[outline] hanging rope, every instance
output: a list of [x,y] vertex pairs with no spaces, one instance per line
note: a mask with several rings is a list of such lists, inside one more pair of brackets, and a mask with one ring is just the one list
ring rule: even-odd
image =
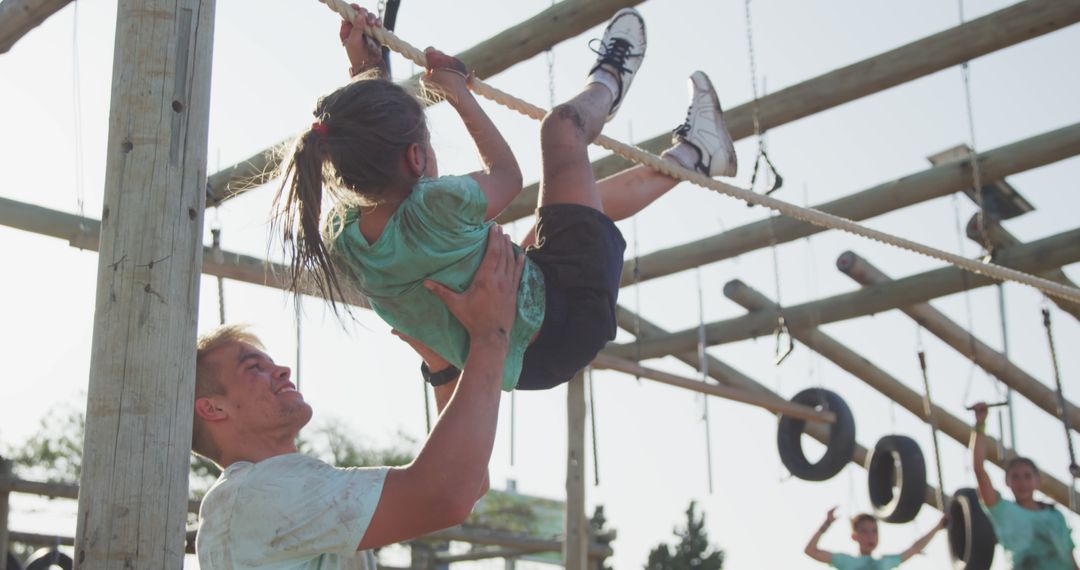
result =
[[[709,374],[705,328],[703,288],[701,270],[699,266],[696,271],[699,307],[698,350],[699,367],[703,384],[708,382]],[[702,404],[702,418],[705,428],[708,487],[710,496],[713,492],[713,469],[710,422],[709,415],[709,398],[701,394]]]
[[[1004,286],[1002,283],[997,283],[999,318],[1001,327],[1002,343],[1002,353],[1006,360],[1009,360],[1009,345]],[[1009,439],[1007,447],[1017,454],[1017,444],[1015,420],[1014,412],[1012,404],[1013,398],[1013,390],[1011,386],[1006,387],[1006,395]],[[1000,416],[1001,412],[999,410],[999,422],[1001,422]],[[1001,441],[1004,442],[1004,436]]]
[[[216,226],[216,221],[215,226],[211,228],[212,240],[212,253],[214,261],[219,264],[223,263],[223,253],[221,247],[221,228]],[[220,275],[216,278],[219,306],[219,324],[224,325],[226,321],[224,289],[224,278]]]
[[1042,310],[1043,322],[1047,336],[1054,376],[1058,406],[1058,410],[1065,432],[1070,463],[1069,471],[1074,479],[1080,476],[1080,467],[1077,463],[1071,435],[1071,429],[1067,409],[1067,404],[1064,396],[1056,352],[1049,308],[1044,306]]
[[[840,230],[946,262],[968,271],[995,279],[1023,283],[1052,296],[1080,303],[1080,290],[1002,266],[970,259],[861,225],[851,220],[811,208],[805,208],[710,178],[695,171],[684,168],[641,149],[627,145],[601,134],[594,143],[630,161],[645,165],[665,175],[692,183],[740,200],[766,207],[798,220],[821,227]],[[478,95],[539,121],[548,114],[545,110],[501,91],[473,77],[469,87]],[[426,67],[426,59],[422,51],[404,42],[391,32],[381,28],[372,28],[367,32],[376,40],[420,65]],[[354,15],[352,8],[342,0],[319,0],[351,21]]]
[[588,410],[590,419],[594,473],[594,485],[599,487],[600,483],[599,464],[597,427],[594,390],[593,385],[593,368],[589,367],[587,371],[588,395],[589,399]]
[[[973,191],[978,211],[976,217],[976,221],[980,244],[984,250],[984,260],[992,258],[994,251],[987,229],[986,211],[983,196],[980,167],[977,157],[977,151],[971,87],[969,61],[964,61],[961,65],[961,72],[963,81],[969,136],[969,167],[972,173],[973,183]],[[961,26],[965,23],[964,6],[963,0],[957,0],[960,22]]]
[[759,100],[757,85],[757,76],[756,59],[752,32],[753,28],[751,16],[751,0],[745,0],[745,13],[747,38],[753,99],[752,104],[752,116],[755,136],[758,143],[758,153],[755,159],[750,184],[750,191],[754,189],[762,162],[766,164],[771,174],[772,184],[764,194],[769,196],[783,185],[783,179],[769,158],[767,152],[767,145],[760,125]]
[[923,397],[924,410],[927,420],[931,428],[938,484],[936,491],[936,496],[939,508],[943,513],[945,509],[944,496],[945,495],[942,471],[942,465],[939,444],[937,419],[934,413],[930,389],[925,351],[921,346],[921,338],[918,350],[918,358],[921,370],[924,387],[924,399]]

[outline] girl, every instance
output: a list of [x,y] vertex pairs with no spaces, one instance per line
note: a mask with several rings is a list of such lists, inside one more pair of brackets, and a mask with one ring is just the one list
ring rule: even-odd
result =
[[1006,484],[1013,493],[1014,501],[1005,499],[995,490],[985,469],[986,449],[987,444],[985,434],[988,407],[984,402],[974,405],[975,421],[971,444],[974,469],[978,485],[977,489],[980,500],[986,508],[996,535],[1006,554],[1007,568],[1068,570],[1078,568],[1072,553],[1075,546],[1063,515],[1051,505],[1034,500],[1034,492],[1040,485],[1040,473],[1034,462],[1025,457],[1015,457],[1006,464]]
[[[338,271],[369,298],[373,309],[398,332],[426,346],[455,368],[463,365],[468,345],[468,334],[430,290],[442,286],[458,292],[467,287],[482,258],[491,221],[521,190],[521,174],[510,147],[470,93],[463,63],[429,47],[425,84],[437,90],[459,113],[477,147],[484,169],[464,176],[440,176],[421,104],[400,86],[365,75],[320,100],[315,111],[317,121],[298,140],[275,203],[276,217],[292,256],[293,280],[308,271],[328,299],[341,292]],[[586,149],[620,105],[644,56],[645,25],[635,9],[622,9],[612,19],[597,52],[599,56],[582,92],[550,112],[540,128],[543,169],[535,229],[525,241],[527,261],[519,289],[517,320],[509,333],[510,349],[504,371],[503,389],[547,389],[571,379],[615,336],[617,299],[625,242],[612,220],[631,216],[676,185],[678,181],[640,166],[597,184]],[[674,145],[664,158],[711,175],[735,175],[735,156],[716,95],[703,72],[691,77],[692,100],[686,123],[676,130]],[[365,26],[377,24],[362,13],[342,37],[355,69]],[[458,372],[450,367],[439,373],[424,372],[433,385],[455,380]],[[333,204],[325,221],[321,221],[323,191],[329,194]]]

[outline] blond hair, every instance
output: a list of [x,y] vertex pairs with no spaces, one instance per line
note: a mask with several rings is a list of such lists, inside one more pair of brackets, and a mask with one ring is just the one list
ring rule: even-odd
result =
[[[261,350],[265,348],[260,339],[250,331],[248,325],[222,325],[200,336],[197,341],[195,391],[194,400],[205,397],[224,394],[225,390],[216,367],[205,362],[206,356],[219,348],[231,343],[246,343]],[[220,456],[220,451],[207,430],[205,422],[195,412],[192,431],[192,451],[217,463]]]

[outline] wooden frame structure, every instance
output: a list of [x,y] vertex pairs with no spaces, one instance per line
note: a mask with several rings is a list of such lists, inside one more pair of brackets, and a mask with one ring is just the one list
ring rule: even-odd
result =
[[[283,287],[281,266],[229,252],[214,260],[199,247],[205,201],[215,205],[239,193],[246,183],[264,181],[273,159],[267,150],[207,177],[205,167],[214,0],[122,0],[119,8],[104,223],[0,198],[0,224],[68,240],[75,247],[99,251],[99,277],[86,446],[110,451],[88,459],[82,483],[76,557],[81,567],[177,567],[183,551],[182,534],[190,428],[190,411],[154,403],[191,400],[198,271],[276,288]],[[1002,10],[776,92],[757,101],[762,129],[776,127],[1079,22],[1080,0],[1025,0]],[[927,300],[992,282],[948,267],[893,281],[868,277],[865,289],[783,309],[793,335],[924,420],[921,402],[898,381],[814,327],[898,307],[924,322],[935,319]],[[718,384],[691,381],[626,360],[670,355],[697,369],[697,329],[670,333],[620,307],[619,326],[640,336],[632,343],[609,346],[595,364],[789,414],[809,414],[808,435],[825,441],[827,415],[795,408],[781,396],[706,353],[708,375]],[[564,0],[534,17],[458,55],[485,78],[606,20],[616,10],[645,0]],[[624,286],[817,233],[820,228],[778,217],[640,257],[638,277],[624,273]],[[972,179],[966,162],[951,162],[818,206],[822,210],[859,221],[965,189]],[[580,375],[568,387],[567,515],[564,554],[568,569],[588,566],[584,512],[584,383]],[[993,180],[1080,154],[1079,123],[979,154],[976,158],[984,181]],[[1000,228],[991,232],[1001,265],[1066,279],[1060,267],[1080,260],[1080,229],[1022,245]],[[751,311],[747,315],[706,326],[706,340],[711,346],[772,333],[779,307],[739,282],[732,282],[724,292]],[[3,0],[0,4],[0,53],[68,1]],[[970,356],[1045,409],[1046,387],[970,337],[980,349]],[[725,113],[735,139],[752,135],[751,102]],[[527,188],[498,219],[505,222],[530,214],[536,199],[536,184]],[[942,430],[960,442],[971,432],[969,426],[939,408]],[[598,178],[629,167],[624,160],[610,156],[593,163]],[[1046,476],[1043,490],[1063,504],[1070,504],[1065,484]],[[0,499],[34,485],[0,477]],[[126,456],[142,463],[133,480],[115,476]],[[147,91],[160,95],[161,107],[130,104]],[[655,153],[667,145],[667,134],[647,140],[639,146]],[[138,161],[149,140],[169,149]],[[149,365],[170,370],[167,379],[138,373]],[[6,525],[0,525],[0,570],[4,564]],[[852,462],[864,465],[867,449],[858,444]],[[543,549],[552,545],[518,544],[516,552]],[[1074,427],[1080,424],[1080,409],[1068,404]],[[146,29],[169,40],[151,45]],[[132,228],[126,222],[142,218],[156,222]],[[143,441],[128,436],[146,431],[151,435]],[[926,501],[934,505],[934,489],[927,488]],[[346,301],[364,307],[362,295]],[[168,235],[168,243],[145,238]]]

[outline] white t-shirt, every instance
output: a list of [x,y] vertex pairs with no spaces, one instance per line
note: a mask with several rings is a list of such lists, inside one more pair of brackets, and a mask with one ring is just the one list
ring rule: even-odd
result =
[[375,559],[369,551],[356,552],[378,504],[388,468],[336,468],[320,460],[297,453],[273,457],[257,463],[236,462],[226,469],[204,497],[199,515],[200,523],[196,546],[201,570],[224,570],[253,568],[281,570],[376,570]]

